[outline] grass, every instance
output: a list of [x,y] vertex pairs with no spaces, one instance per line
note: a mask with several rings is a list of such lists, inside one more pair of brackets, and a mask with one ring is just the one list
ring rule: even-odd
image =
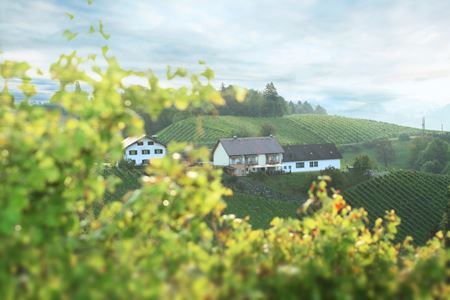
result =
[[233,214],[240,218],[250,217],[249,223],[255,228],[268,228],[272,219],[276,217],[289,218],[287,217],[295,218],[297,215],[296,211],[301,204],[289,201],[281,201],[240,193],[235,193],[232,197],[228,197],[225,199],[227,206],[224,213],[227,214]]
[[372,179],[347,190],[343,193],[346,200],[354,207],[363,207],[369,212],[369,219],[373,222],[376,218],[384,216],[386,211],[394,209],[401,220],[401,224],[398,230],[398,241],[402,240],[408,235],[412,236],[417,244],[423,244],[438,230],[444,214],[448,208],[449,195],[448,194],[448,188],[450,184],[450,176],[436,175],[425,173],[409,171],[397,171],[384,176]]
[[340,144],[359,143],[385,137],[396,137],[403,133],[414,135],[418,133],[418,129],[369,120],[323,115],[294,115],[278,118],[260,118],[229,116],[204,116],[182,120],[167,127],[158,133],[158,137],[163,144],[171,141],[186,142],[192,142],[196,144],[213,146],[219,138],[231,137],[242,133],[244,129],[249,136],[261,136],[261,126],[267,123],[272,125],[275,129],[275,134],[281,144],[301,144],[330,142]]
[[[370,157],[371,161],[375,164],[375,168],[380,169],[386,169],[383,162],[377,155],[376,150],[374,146],[363,144],[358,145],[342,146],[338,147],[343,157],[341,163],[343,167],[348,165],[352,165],[356,157],[362,155],[366,155]],[[409,162],[411,157],[410,153],[409,148],[411,141],[405,141],[395,140],[391,142],[395,152],[395,157],[393,162],[388,165],[387,169],[410,169],[411,167]]]
[[265,176],[255,176],[247,177],[251,180],[265,185],[269,188],[279,193],[292,198],[302,199],[306,197],[308,189],[312,181],[316,179],[319,173],[313,172],[307,173],[299,173],[285,174]]

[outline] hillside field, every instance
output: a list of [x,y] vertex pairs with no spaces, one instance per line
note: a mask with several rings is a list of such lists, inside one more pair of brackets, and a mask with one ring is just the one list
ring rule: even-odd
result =
[[[438,230],[443,220],[444,212],[448,209],[450,176],[436,175],[426,173],[410,171],[396,171],[387,175],[374,178],[362,183],[344,190],[343,195],[347,202],[354,207],[364,207],[368,212],[372,223],[376,218],[385,216],[385,211],[394,209],[401,219],[397,241],[401,241],[408,235],[412,236],[417,244],[422,244]],[[236,190],[233,196],[223,199],[227,202],[226,214],[232,214],[242,218],[249,216],[251,224],[256,228],[267,228],[274,217],[296,217],[298,208],[307,196],[306,192],[310,183],[318,173],[299,173],[282,175],[239,178],[238,182],[243,179],[250,184],[262,185],[273,192],[266,195],[259,194],[255,191]],[[104,175],[109,176],[114,175],[120,178],[121,182],[113,192],[106,192],[104,201],[111,201],[118,200],[127,192],[139,188],[143,169],[113,168],[106,171]],[[280,196],[275,198],[271,194]],[[284,198],[293,200],[279,200]]]
[[282,144],[297,144],[320,143],[328,142],[338,144],[346,144],[359,143],[385,137],[389,138],[397,137],[401,134],[416,135],[420,133],[419,129],[382,122],[336,116],[322,115],[291,115],[286,117],[270,118],[260,118],[229,116],[204,116],[182,120],[167,127],[158,133],[159,140],[165,144],[171,141],[186,142],[192,142],[196,144],[212,146],[220,138],[238,136],[244,131],[250,136],[260,136],[263,124],[271,124],[275,130],[274,134]]
[[297,215],[297,210],[301,204],[300,202],[283,201],[272,199],[268,199],[263,197],[240,193],[236,193],[231,197],[224,198],[227,205],[224,214],[233,214],[240,218],[244,218],[248,215],[250,224],[255,228],[268,228],[272,219],[276,217],[286,218],[290,217],[294,219]]
[[376,218],[385,216],[385,211],[393,209],[401,219],[401,223],[397,237],[398,241],[403,240],[407,235],[411,235],[416,243],[422,244],[434,234],[438,230],[444,214],[448,208],[449,199],[448,188],[450,184],[450,176],[435,175],[426,173],[407,171],[392,172],[388,175],[369,180],[347,190],[343,194],[348,203],[354,207],[363,207],[368,211],[369,219],[373,222]]
[[394,150],[395,156],[393,161],[389,163],[388,167],[385,167],[381,158],[377,154],[375,146],[362,144],[357,145],[343,146],[338,147],[339,150],[343,157],[341,164],[344,168],[352,165],[356,157],[363,155],[367,155],[371,160],[374,164],[375,168],[380,170],[387,169],[410,169],[411,167],[410,162],[411,154],[410,152],[411,140],[408,141],[394,140],[392,144]]

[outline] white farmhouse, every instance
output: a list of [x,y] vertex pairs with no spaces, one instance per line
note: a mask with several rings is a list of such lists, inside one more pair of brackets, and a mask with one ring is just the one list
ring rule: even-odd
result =
[[225,167],[228,172],[233,175],[242,176],[254,172],[272,172],[281,171],[281,165],[284,151],[283,149],[275,137],[271,136],[270,137],[226,138],[220,139],[213,149],[213,165]]
[[145,135],[138,137],[129,137],[123,140],[124,158],[126,160],[132,161],[136,165],[144,165],[149,164],[152,159],[162,158],[166,155],[167,151],[165,145],[156,141],[155,137],[152,137]]
[[284,146],[284,153],[282,165],[283,172],[287,173],[320,171],[329,168],[340,169],[342,156],[334,144],[307,144],[303,145],[292,145]]

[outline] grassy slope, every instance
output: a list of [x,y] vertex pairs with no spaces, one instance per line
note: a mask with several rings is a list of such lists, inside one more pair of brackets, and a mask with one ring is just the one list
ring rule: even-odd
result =
[[401,126],[382,122],[334,116],[320,115],[294,115],[290,116],[277,118],[259,118],[228,116],[208,116],[186,119],[171,125],[158,133],[159,139],[164,143],[171,141],[187,141],[205,145],[213,145],[220,137],[231,137],[240,131],[244,128],[248,131],[251,136],[259,136],[262,124],[269,123],[275,127],[275,134],[282,144],[320,143],[327,142],[332,142],[338,144],[358,143],[384,137],[395,137],[403,133],[407,133],[413,135],[418,133],[418,129]]
[[[366,146],[362,144],[361,145],[340,147],[340,151],[343,156],[342,166],[352,165],[355,158],[360,155],[368,155],[374,164],[375,162],[377,168],[381,169],[385,168],[383,163],[381,159],[377,156],[376,149],[372,146]],[[410,155],[409,148],[411,141],[401,141],[397,140],[392,142],[395,153],[395,158],[393,162],[389,164],[388,168],[403,169],[408,169],[411,167],[409,163]]]
[[290,217],[296,217],[297,208],[301,205],[298,203],[287,201],[281,201],[250,195],[248,194],[236,193],[231,197],[226,198],[227,207],[225,211],[226,214],[235,214],[237,217],[244,218],[249,215],[250,219],[249,222],[256,228],[268,228],[272,219],[275,217],[281,217],[285,218]]
[[418,244],[424,243],[438,228],[449,201],[447,191],[450,184],[450,176],[435,175],[424,173],[408,171],[398,171],[385,176],[373,179],[358,185],[344,192],[345,199],[354,207],[363,207],[368,211],[371,222],[378,217],[384,216],[386,210],[394,209],[403,221],[399,228],[398,239],[403,240],[407,235],[411,235]]

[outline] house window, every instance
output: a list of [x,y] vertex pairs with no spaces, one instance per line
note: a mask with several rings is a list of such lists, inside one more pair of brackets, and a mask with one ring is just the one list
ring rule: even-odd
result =
[[137,155],[137,150],[129,150],[129,155]]
[[136,164],[136,160],[131,160],[131,161],[135,166]]
[[143,159],[142,162],[142,164],[148,164],[149,162],[149,160],[147,159]]
[[150,154],[150,150],[146,149],[148,150],[142,150],[142,154]]
[[139,146],[141,146],[145,143],[142,141],[138,141],[137,144]]
[[285,166],[282,168],[287,169],[287,167]]
[[154,145],[154,142],[152,141],[148,141],[147,144],[150,145]]
[[291,166],[289,164],[289,169],[291,169]]
[[312,169],[312,167],[318,167],[318,161],[311,161],[310,163],[309,161],[309,165]]
[[297,163],[296,164],[296,168],[304,168],[305,167],[305,163],[303,162],[299,162]]
[[163,154],[163,150],[161,149],[155,149],[155,154]]

